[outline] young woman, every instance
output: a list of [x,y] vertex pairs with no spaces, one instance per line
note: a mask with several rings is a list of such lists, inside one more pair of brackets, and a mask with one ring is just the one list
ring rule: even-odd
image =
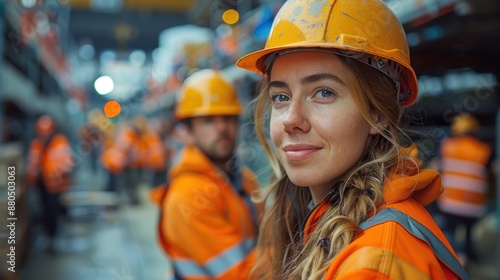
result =
[[[258,245],[263,254],[254,270],[253,278],[260,279],[468,279],[449,243],[424,207],[438,196],[442,190],[439,175],[432,171],[419,169],[419,161],[402,147],[399,140],[404,134],[400,127],[402,110],[416,101],[418,91],[416,76],[410,64],[408,47],[404,30],[394,14],[383,2],[376,0],[361,0],[291,1],[286,2],[277,15],[264,49],[247,55],[238,61],[238,66],[265,75],[255,109],[256,132],[270,159],[276,179],[265,190],[262,198],[270,203],[263,219]],[[266,129],[268,124],[270,140],[268,144]]]

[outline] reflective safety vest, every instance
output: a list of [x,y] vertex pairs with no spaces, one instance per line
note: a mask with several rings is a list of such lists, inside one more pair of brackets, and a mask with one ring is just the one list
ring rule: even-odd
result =
[[491,155],[491,150],[489,146],[473,137],[469,136],[462,136],[447,139],[442,143],[441,150],[441,163],[442,183],[445,190],[438,201],[438,206],[443,212],[468,217],[481,217],[486,212],[486,195],[488,190],[486,165]]
[[30,184],[36,184],[37,180],[43,180],[47,192],[51,193],[55,193],[63,191],[69,188],[70,182],[70,173],[74,170],[75,164],[69,140],[63,134],[55,134],[45,146],[40,138],[35,138],[30,146],[27,162],[27,170],[28,180]]

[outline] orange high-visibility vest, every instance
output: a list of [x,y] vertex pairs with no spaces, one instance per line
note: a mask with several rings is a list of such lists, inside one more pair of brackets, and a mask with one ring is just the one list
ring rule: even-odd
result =
[[468,217],[480,217],[486,212],[486,195],[488,190],[486,165],[491,155],[491,150],[489,146],[482,142],[471,136],[459,136],[444,140],[441,147],[441,166],[442,180],[444,191],[438,201],[438,205],[441,210],[448,213]]
[[69,188],[70,184],[69,174],[73,171],[75,164],[69,140],[63,134],[56,134],[44,148],[41,138],[35,138],[31,144],[27,161],[27,173],[29,182],[33,184],[37,182],[37,180],[42,179],[49,193],[55,193],[63,191]]

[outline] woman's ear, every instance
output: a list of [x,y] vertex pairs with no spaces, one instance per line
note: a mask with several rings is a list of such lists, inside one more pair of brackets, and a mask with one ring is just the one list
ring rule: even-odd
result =
[[377,121],[374,126],[371,127],[370,132],[371,135],[375,135],[379,133],[379,131],[384,131],[388,126],[388,122],[386,118],[382,116],[377,116]]

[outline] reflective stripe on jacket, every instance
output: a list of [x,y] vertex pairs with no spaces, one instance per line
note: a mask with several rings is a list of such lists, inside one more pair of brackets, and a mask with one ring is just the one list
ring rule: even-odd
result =
[[[409,232],[402,225],[392,221],[385,221],[360,232],[351,243],[336,256],[326,273],[324,279],[460,279],[457,274],[438,258],[429,245]],[[458,261],[455,253],[436,223],[424,207],[435,199],[441,193],[441,187],[439,174],[430,170],[421,170],[418,174],[413,170],[407,170],[407,174],[395,176],[387,179],[383,187],[385,203],[381,208],[389,207],[400,211],[411,217],[431,231],[450,252],[454,258]],[[305,226],[305,239],[314,229],[316,224],[328,208],[328,198],[323,203],[317,206],[309,216]]]
[[255,260],[254,248],[257,234],[256,222],[252,216],[252,207],[248,206],[245,196],[258,188],[257,180],[248,168],[242,169],[242,183],[244,195],[240,194],[227,178],[196,148],[188,145],[183,151],[180,163],[172,168],[169,175],[170,181],[166,196],[162,205],[162,215],[160,227],[162,246],[168,255],[179,278],[186,279],[246,279]]
[[63,134],[55,134],[45,148],[41,138],[35,138],[30,146],[27,162],[27,171],[28,179],[33,185],[39,179],[43,180],[48,192],[54,193],[63,191],[69,188],[70,182],[69,174],[73,171],[75,164],[69,140]]
[[491,155],[491,149],[487,145],[476,139],[470,136],[461,136],[444,140],[441,147],[441,168],[444,191],[438,201],[438,205],[441,210],[448,213],[458,215],[469,217],[480,217],[486,212],[486,195],[488,190],[486,165]]
[[403,212],[393,208],[384,208],[378,212],[368,220],[360,224],[360,228],[364,230],[368,229],[370,227],[386,222],[395,222],[401,225],[411,234],[424,242],[431,247],[437,258],[449,268],[460,276],[461,279],[470,279],[465,270],[455,256],[453,252],[450,251],[434,233],[414,219]]

